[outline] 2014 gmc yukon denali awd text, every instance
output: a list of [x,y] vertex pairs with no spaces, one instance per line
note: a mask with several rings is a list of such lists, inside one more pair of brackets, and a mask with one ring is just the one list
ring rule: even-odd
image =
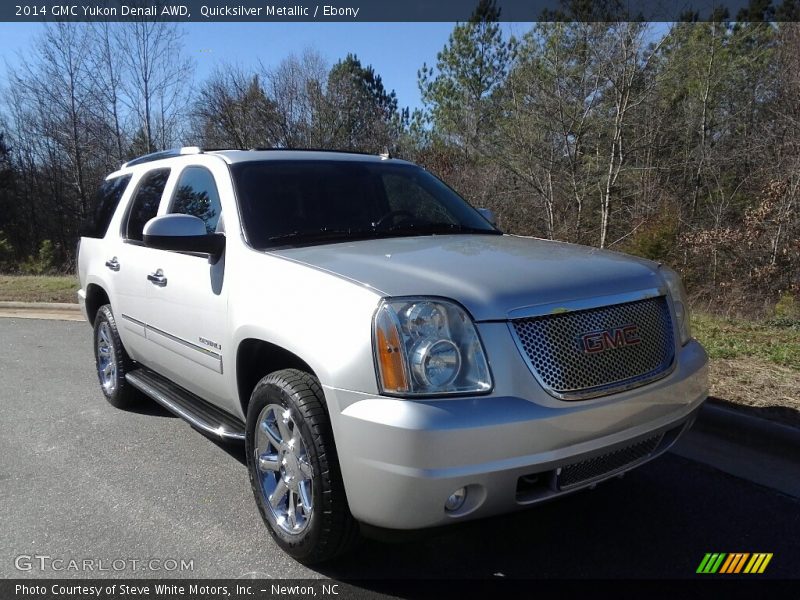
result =
[[103,393],[111,404],[124,409],[147,395],[209,435],[244,443],[254,496],[269,531],[283,550],[309,564],[343,553],[357,536],[360,524],[395,530],[426,528],[512,511],[577,490],[623,473],[664,452],[689,427],[707,395],[707,355],[690,334],[686,299],[679,277],[664,265],[593,248],[503,234],[493,224],[490,212],[476,210],[435,177],[415,165],[388,157],[313,151],[209,151],[187,148],[136,158],[108,177],[101,187],[93,231],[81,240],[79,255],[80,303],[93,329],[97,371]]

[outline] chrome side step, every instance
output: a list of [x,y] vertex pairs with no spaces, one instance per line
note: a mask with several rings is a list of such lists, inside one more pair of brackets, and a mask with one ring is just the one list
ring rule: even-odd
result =
[[126,379],[131,385],[150,397],[171,412],[182,418],[195,427],[206,433],[227,441],[245,441],[245,425],[235,417],[223,411],[160,375],[144,367],[140,367],[126,374]]

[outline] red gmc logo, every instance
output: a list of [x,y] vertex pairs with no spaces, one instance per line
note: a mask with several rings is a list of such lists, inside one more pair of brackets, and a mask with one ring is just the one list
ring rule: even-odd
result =
[[633,324],[625,325],[604,330],[589,332],[581,335],[579,339],[582,351],[586,353],[599,353],[604,351],[638,344],[642,341],[639,335],[638,325]]

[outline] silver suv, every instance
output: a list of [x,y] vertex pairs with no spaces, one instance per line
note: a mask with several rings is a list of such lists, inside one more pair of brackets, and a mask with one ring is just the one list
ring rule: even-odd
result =
[[111,404],[124,409],[147,395],[211,436],[244,444],[255,499],[272,536],[285,551],[307,564],[328,559],[344,551],[357,537],[360,525],[397,530],[433,527],[515,510],[578,490],[623,473],[664,452],[690,425],[707,395],[707,355],[690,334],[686,298],[678,275],[660,264],[593,248],[502,234],[487,211],[475,210],[446,185],[418,166],[388,157],[313,151],[208,151],[186,148],[137,158],[109,176],[101,188],[94,231],[82,239],[79,252],[80,302],[94,333],[96,364],[102,391]]

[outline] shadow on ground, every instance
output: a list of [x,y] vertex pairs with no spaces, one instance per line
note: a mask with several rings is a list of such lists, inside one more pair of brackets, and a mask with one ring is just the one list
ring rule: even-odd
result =
[[[397,588],[397,580],[455,578],[691,578],[705,553],[715,551],[773,552],[775,556],[765,577],[798,577],[795,560],[800,553],[800,501],[669,453],[619,479],[611,480],[591,491],[584,491],[516,513],[412,534],[406,540],[391,542],[364,539],[352,553],[314,569],[324,576],[343,581],[359,580],[359,585],[373,591],[389,593]],[[242,466],[245,462],[243,445],[215,443]],[[773,514],[792,515],[777,524],[772,518]]]

